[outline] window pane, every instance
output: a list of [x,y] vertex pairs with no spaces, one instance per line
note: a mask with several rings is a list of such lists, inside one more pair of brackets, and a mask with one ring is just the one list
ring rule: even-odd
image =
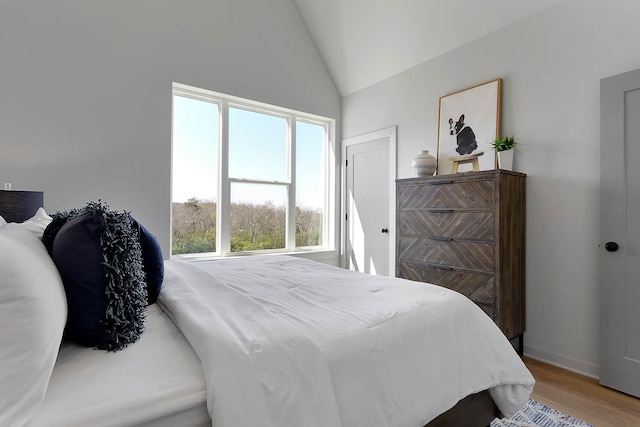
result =
[[325,200],[326,191],[325,184],[325,173],[326,167],[325,154],[325,130],[323,126],[301,122],[296,122],[296,230],[296,247],[307,246],[323,246],[323,235]]
[[270,249],[281,249],[286,247],[285,233],[286,225],[286,207],[287,192],[285,186],[256,184],[231,183],[231,208],[230,212],[231,228],[231,252]]
[[287,181],[287,120],[283,118],[236,108],[229,108],[229,177],[283,182]]
[[178,203],[174,202],[172,208],[172,255],[199,253],[215,252],[216,234],[216,203],[209,201],[203,201],[193,198],[186,202],[182,203]]
[[172,254],[215,252],[216,199],[218,168],[218,104],[193,99],[175,95],[173,99],[173,119],[172,138],[173,142],[172,173]]

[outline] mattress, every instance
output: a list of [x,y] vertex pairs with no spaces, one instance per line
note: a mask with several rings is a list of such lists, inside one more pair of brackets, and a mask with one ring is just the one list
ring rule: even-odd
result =
[[173,323],[162,311],[157,304],[148,307],[145,331],[139,341],[118,352],[107,352],[88,348],[69,343],[63,343],[40,410],[29,425],[33,427],[108,426],[152,426],[157,427],[196,426],[211,426],[211,420],[207,412],[205,385],[200,361],[187,341]]

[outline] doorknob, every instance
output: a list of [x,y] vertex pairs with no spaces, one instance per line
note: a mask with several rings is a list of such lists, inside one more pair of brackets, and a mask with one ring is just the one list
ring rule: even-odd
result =
[[381,233],[388,233],[388,228],[383,228],[381,231]]
[[607,242],[605,245],[605,249],[610,252],[614,252],[618,250],[619,249],[619,245],[615,242]]

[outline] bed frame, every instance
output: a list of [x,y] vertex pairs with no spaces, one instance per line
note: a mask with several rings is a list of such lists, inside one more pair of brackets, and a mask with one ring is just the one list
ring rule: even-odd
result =
[[496,405],[487,390],[468,396],[460,401],[452,408],[439,416],[430,422],[424,427],[484,427],[489,426],[492,420],[501,415]]

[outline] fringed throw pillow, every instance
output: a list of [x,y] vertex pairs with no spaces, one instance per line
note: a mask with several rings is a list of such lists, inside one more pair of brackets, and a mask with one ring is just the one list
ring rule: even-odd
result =
[[68,316],[65,331],[65,338],[83,345],[109,350],[119,350],[138,340],[143,331],[148,298],[142,259],[142,251],[138,233],[128,213],[111,210],[108,205],[99,201],[89,203],[84,207],[53,214],[51,224],[44,234],[43,239],[62,278],[68,303]]

